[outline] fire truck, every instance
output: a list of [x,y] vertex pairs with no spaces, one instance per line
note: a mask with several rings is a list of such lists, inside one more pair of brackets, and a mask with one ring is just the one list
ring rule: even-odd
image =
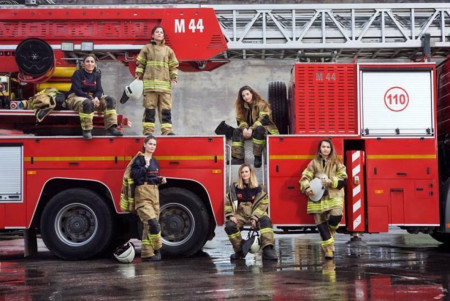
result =
[[[66,89],[78,58],[88,51],[97,53],[100,58],[113,57],[122,61],[134,74],[135,56],[148,39],[152,26],[162,24],[184,71],[211,70],[226,62],[215,59],[227,46],[213,10],[209,8],[154,8],[112,7],[100,9],[56,7],[0,9],[0,35],[1,89],[0,130],[0,228],[3,232],[24,230],[27,254],[32,252],[37,232],[53,254],[65,259],[83,259],[98,256],[130,238],[139,237],[139,222],[136,216],[119,210],[123,173],[129,161],[141,149],[143,137],[118,137],[100,136],[87,142],[80,137],[79,117],[73,112],[54,111],[37,125],[33,110],[12,110],[11,106],[46,87],[56,87],[62,91]],[[449,77],[446,63],[437,68],[434,63],[310,63],[298,63],[293,68],[289,87],[281,82],[269,83],[269,98],[277,125],[283,134],[268,137],[264,164],[260,171],[267,179],[266,185],[270,199],[269,213],[278,233],[313,232],[315,228],[312,218],[306,214],[306,197],[300,193],[298,182],[302,171],[313,157],[321,137],[331,137],[339,156],[346,165],[349,179],[346,189],[345,216],[341,230],[350,234],[387,232],[390,226],[398,226],[412,233],[425,232],[443,242],[449,242],[447,165],[446,90],[445,85],[436,86]],[[224,197],[229,179],[229,155],[226,136],[159,137],[157,160],[169,183],[160,187],[161,201],[160,221],[165,254],[191,256],[200,250],[208,240],[213,239],[216,227],[224,224]],[[103,134],[101,116],[96,115],[94,121],[96,134]],[[127,118],[119,117],[120,126],[127,127]]]

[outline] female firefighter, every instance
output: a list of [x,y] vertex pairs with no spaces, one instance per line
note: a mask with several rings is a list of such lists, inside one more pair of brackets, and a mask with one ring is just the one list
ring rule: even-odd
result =
[[122,137],[123,133],[117,129],[117,114],[115,108],[116,104],[116,100],[109,96],[104,95],[101,83],[101,75],[96,66],[96,58],[94,54],[87,54],[82,61],[82,69],[76,70],[72,76],[71,81],[72,85],[66,100],[66,104],[68,109],[79,112],[83,137],[85,139],[92,139],[93,119],[95,110],[104,114],[104,125],[110,135]]
[[169,46],[165,45],[165,34],[162,26],[155,26],[152,30],[152,36],[151,43],[144,46],[141,50],[137,58],[137,65],[135,73],[136,78],[143,79],[144,89],[144,106],[145,108],[143,116],[143,134],[145,135],[153,133],[155,129],[155,118],[156,110],[158,110],[159,121],[162,135],[174,135],[172,127],[172,119],[171,115],[172,103],[171,91],[172,87],[176,85],[178,75],[177,68],[179,64],[174,52]]
[[263,259],[268,260],[278,260],[274,248],[274,233],[272,227],[272,223],[267,213],[267,209],[269,204],[268,195],[264,190],[262,185],[259,185],[254,171],[249,164],[242,164],[238,171],[238,181],[230,185],[230,190],[227,195],[225,206],[225,215],[226,221],[225,226],[225,230],[233,247],[235,253],[231,255],[230,260],[244,259],[246,255],[242,250],[242,239],[240,229],[245,225],[249,225],[254,229],[259,229],[261,234],[261,247],[263,250]]
[[261,167],[262,163],[262,154],[266,141],[266,137],[267,133],[275,135],[280,133],[277,128],[272,119],[272,114],[269,103],[267,102],[249,86],[244,86],[240,88],[235,104],[236,117],[238,126],[233,132],[232,143],[232,164],[240,164],[244,163],[245,152],[244,149],[244,140],[252,139],[253,145],[254,163],[254,167],[257,168]]
[[[334,239],[335,233],[343,216],[344,192],[343,188],[346,184],[347,179],[346,168],[339,159],[336,154],[335,148],[330,139],[322,139],[319,144],[315,157],[308,165],[306,169],[302,172],[302,176],[300,180],[300,190],[308,196],[307,213],[313,215],[316,224],[322,240],[321,245],[327,259],[333,259],[335,250],[334,245]],[[310,196],[314,195],[319,192],[313,190],[309,183],[316,178],[320,179],[321,185],[321,189],[325,189],[324,193],[321,199],[316,201],[311,200]]]
[[159,220],[159,194],[158,185],[166,183],[166,178],[159,176],[159,168],[158,163],[153,156],[157,144],[155,136],[149,135],[144,140],[142,151],[135,158],[131,166],[131,171],[130,175],[134,182],[135,188],[134,198],[136,211],[143,224],[143,228],[141,254],[142,261],[157,261],[161,260],[161,255],[160,250],[162,246],[161,231]]

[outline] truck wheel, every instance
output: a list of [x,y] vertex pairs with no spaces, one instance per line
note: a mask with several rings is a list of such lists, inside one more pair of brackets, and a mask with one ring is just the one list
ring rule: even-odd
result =
[[88,189],[76,188],[62,191],[53,197],[45,207],[41,217],[41,232],[42,238],[47,248],[60,258],[73,260],[90,258],[99,254],[109,246],[112,240],[114,229],[113,216],[109,208],[100,196]]
[[280,81],[274,82],[269,82],[269,104],[271,105],[272,113],[273,120],[279,130],[280,134],[288,134],[289,119],[288,110],[287,91],[285,83]]
[[208,218],[208,214],[204,205],[201,201],[199,197],[190,191],[180,188],[168,188],[160,191],[160,217],[161,233],[163,242],[163,246],[162,250],[163,254],[171,256],[184,256],[189,257],[201,250],[207,240],[209,227]]

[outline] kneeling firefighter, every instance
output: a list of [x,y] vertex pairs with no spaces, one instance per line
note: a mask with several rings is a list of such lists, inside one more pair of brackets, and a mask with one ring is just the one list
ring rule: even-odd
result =
[[274,248],[274,232],[272,227],[272,223],[267,213],[267,209],[269,204],[268,196],[262,185],[259,185],[253,168],[248,164],[242,164],[239,169],[238,174],[238,181],[231,184],[229,193],[227,195],[225,206],[225,218],[226,216],[225,230],[233,247],[235,253],[231,255],[230,260],[244,259],[246,255],[242,248],[242,239],[240,231],[244,225],[249,225],[254,229],[259,229],[261,234],[261,247],[263,250],[263,260],[278,260]]

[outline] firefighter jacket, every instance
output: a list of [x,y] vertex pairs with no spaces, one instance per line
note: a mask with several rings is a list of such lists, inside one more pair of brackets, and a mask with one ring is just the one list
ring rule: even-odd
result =
[[321,200],[317,202],[314,202],[308,199],[307,210],[308,214],[325,212],[335,208],[343,208],[345,192],[343,188],[345,186],[347,178],[346,168],[342,163],[332,164],[330,161],[313,159],[308,165],[306,169],[302,172],[302,176],[299,183],[300,185],[300,189],[304,194],[310,188],[309,184],[311,180],[324,173],[328,178],[325,186],[326,190]]
[[153,42],[144,46],[141,50],[137,58],[136,76],[143,74],[144,91],[153,92],[160,92],[171,93],[171,81],[177,81],[178,75],[177,68],[179,64],[174,52],[170,47],[165,45],[163,41],[160,45]]
[[94,99],[96,96],[99,100],[103,94],[103,89],[101,83],[101,74],[98,70],[91,73],[86,72],[84,69],[79,69],[74,72],[71,79],[71,84],[72,82],[71,88],[67,95],[74,93],[80,97],[91,98],[92,94]]
[[251,188],[245,187],[244,189],[240,189],[237,187],[237,183],[233,183],[230,187],[230,191],[228,193],[226,198],[225,209],[225,217],[227,220],[232,216],[239,215],[249,220],[253,219],[257,222],[262,216],[266,216],[269,203],[268,196],[264,189],[263,184],[255,188]]
[[131,160],[127,166],[124,173],[122,187],[120,204],[121,210],[127,212],[136,213],[135,204],[134,200],[135,186],[134,181],[130,174],[131,174],[131,166],[138,156],[142,156],[143,154],[142,152],[138,152]]
[[146,183],[152,185],[160,185],[162,178],[158,176],[159,172],[159,168],[157,160],[152,157],[150,161],[150,166],[146,167],[145,157],[143,153],[139,153],[132,164],[130,174],[131,178],[133,178],[135,186],[140,186]]
[[244,108],[245,108],[243,116],[238,115],[236,118],[239,129],[249,128],[253,130],[258,126],[262,126],[266,128],[269,133],[273,135],[280,134],[272,118],[272,112],[270,106],[267,102],[263,100],[254,101],[250,104],[244,102]]
[[65,94],[61,92],[54,88],[49,87],[42,90],[36,94],[28,101],[27,100],[28,105],[24,106],[25,109],[34,109],[37,122],[39,123],[43,121],[46,116],[51,113],[54,109],[59,110],[65,108]]

